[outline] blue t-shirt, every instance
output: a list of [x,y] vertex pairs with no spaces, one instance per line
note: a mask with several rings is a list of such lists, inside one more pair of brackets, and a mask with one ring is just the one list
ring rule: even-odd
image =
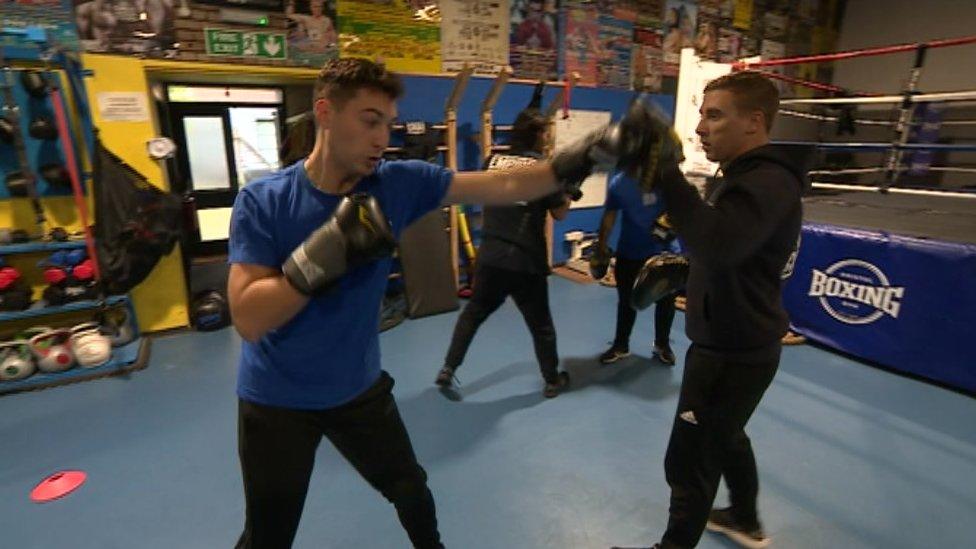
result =
[[[378,332],[380,308],[392,260],[384,259],[351,270],[341,277],[337,287],[311,299],[305,308],[283,326],[269,332],[254,344],[244,340],[240,359],[237,392],[242,399],[266,405],[302,409],[323,409],[336,407],[353,399],[373,384],[381,374]],[[301,161],[287,168],[249,184],[238,193],[232,213],[229,244],[229,262],[254,264],[279,268],[295,248],[331,217],[342,196],[325,193],[313,186]],[[374,196],[391,224],[396,238],[413,221],[440,206],[453,178],[451,170],[420,160],[381,162],[373,174],[362,179],[353,190]]]
[[646,193],[641,190],[636,180],[620,172],[610,180],[604,206],[608,210],[619,210],[621,214],[621,228],[616,250],[616,255],[625,259],[642,260],[667,250],[668,246],[651,235],[655,220],[664,212],[664,205],[659,193],[653,192]]

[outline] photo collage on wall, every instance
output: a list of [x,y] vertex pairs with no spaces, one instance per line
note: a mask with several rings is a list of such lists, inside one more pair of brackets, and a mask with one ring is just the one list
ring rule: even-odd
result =
[[[759,54],[766,58],[803,55],[834,50],[843,0],[263,0],[1,0],[5,6],[62,6],[62,10],[45,10],[52,15],[48,25],[61,28],[67,42],[73,41],[87,51],[167,57],[194,41],[203,42],[201,25],[189,26],[182,22],[199,19],[194,11],[227,7],[271,14],[272,26],[261,29],[238,25],[242,32],[279,32],[287,37],[287,54],[275,62],[315,68],[336,57],[364,57],[383,60],[393,70],[416,73],[455,72],[468,63],[479,74],[493,74],[507,64],[516,78],[553,80],[578,72],[580,85],[657,92],[674,92],[682,48],[693,47],[699,57],[724,63]],[[796,65],[775,70],[793,78],[830,82],[830,66]],[[779,82],[783,95],[812,95],[812,90]],[[234,27],[207,19],[203,26]]]

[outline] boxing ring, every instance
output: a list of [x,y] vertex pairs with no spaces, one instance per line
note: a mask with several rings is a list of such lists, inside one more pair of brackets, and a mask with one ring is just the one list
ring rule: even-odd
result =
[[[799,254],[784,290],[784,303],[790,315],[791,329],[812,341],[882,367],[969,392],[976,392],[976,281],[976,190],[964,184],[952,190],[939,185],[942,175],[976,178],[976,168],[945,162],[946,155],[976,153],[973,137],[940,142],[940,130],[976,126],[976,120],[943,117],[948,106],[976,105],[976,92],[919,93],[916,87],[927,50],[976,43],[976,36],[949,40],[788,59],[746,60],[724,67],[694,58],[682,59],[681,79],[689,69],[691,85],[734,70],[758,70],[771,78],[811,89],[827,97],[783,99],[777,123],[784,119],[797,119],[818,125],[815,140],[774,139],[778,143],[810,146],[817,154],[810,173],[813,189],[804,199],[804,223]],[[896,95],[856,92],[828,84],[804,81],[768,70],[799,63],[826,62],[912,50],[918,52],[904,91]],[[681,113],[682,86],[679,80],[676,128],[689,158],[682,167],[690,177],[706,175],[709,168],[688,121],[690,105]],[[889,141],[853,142],[853,134],[884,135]],[[878,106],[895,105],[879,115]]]

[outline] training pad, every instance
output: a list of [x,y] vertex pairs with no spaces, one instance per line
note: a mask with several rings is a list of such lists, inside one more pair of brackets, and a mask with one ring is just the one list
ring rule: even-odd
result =
[[455,310],[459,307],[455,282],[447,217],[442,210],[436,210],[424,216],[404,230],[398,247],[402,266],[409,318],[416,318]]

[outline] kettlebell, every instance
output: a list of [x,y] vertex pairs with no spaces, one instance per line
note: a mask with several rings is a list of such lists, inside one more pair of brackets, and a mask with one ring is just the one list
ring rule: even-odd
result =
[[30,123],[28,127],[28,132],[31,137],[41,140],[54,140],[58,139],[58,132],[54,123],[50,117],[45,115],[37,115]]
[[0,141],[1,141],[7,144],[13,144],[18,130],[8,118],[4,116],[0,116]]
[[48,91],[48,83],[46,78],[42,72],[34,70],[23,70],[20,75],[23,88],[34,98],[41,99],[47,95]]
[[65,167],[59,163],[49,163],[41,166],[40,171],[41,176],[53,186],[63,188],[70,188],[71,182],[69,174]]
[[9,194],[14,197],[28,197],[28,179],[26,174],[21,171],[17,170],[15,171],[8,172],[5,179],[5,183]]

